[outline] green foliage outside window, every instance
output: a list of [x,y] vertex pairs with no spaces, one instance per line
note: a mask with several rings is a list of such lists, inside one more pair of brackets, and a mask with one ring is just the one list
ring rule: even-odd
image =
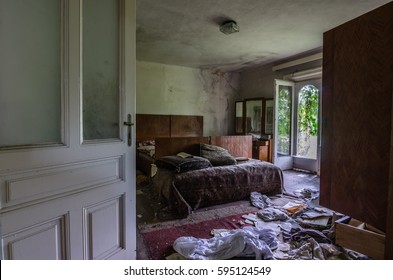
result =
[[278,153],[285,155],[289,155],[290,151],[290,146],[291,124],[291,95],[289,89],[285,87],[279,91],[278,98],[278,121],[279,119],[278,128]]
[[[318,132],[318,108],[319,98],[318,89],[314,86],[310,85],[306,85],[299,91],[298,116],[298,150],[297,154],[301,156],[306,156],[310,148],[310,136],[317,136]],[[288,87],[282,87],[279,92],[278,97],[278,121],[279,119],[278,128],[278,152],[282,155],[290,155],[291,123],[291,95]]]
[[318,132],[318,106],[319,98],[318,89],[314,86],[310,85],[306,85],[301,89],[299,93],[298,114],[298,149],[297,154],[301,156],[307,156],[310,148],[310,136],[317,136]]

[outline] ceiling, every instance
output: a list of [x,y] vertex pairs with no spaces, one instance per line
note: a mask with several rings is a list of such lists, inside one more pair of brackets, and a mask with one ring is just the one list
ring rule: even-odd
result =
[[[322,48],[323,33],[345,22],[391,1],[392,0],[137,0],[137,29],[136,33],[137,55],[137,60],[197,68],[215,68],[228,71],[241,70],[274,62],[303,53],[311,53]],[[227,20],[233,20],[237,22],[240,32],[226,35],[219,31],[219,25]]]

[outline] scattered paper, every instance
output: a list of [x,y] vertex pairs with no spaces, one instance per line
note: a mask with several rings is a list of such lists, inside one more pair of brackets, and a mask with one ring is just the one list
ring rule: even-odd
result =
[[312,219],[322,217],[326,217],[333,216],[329,213],[327,213],[312,211],[309,211],[302,213],[301,217],[304,218],[308,219]]
[[177,154],[178,157],[185,158],[192,158],[193,156],[193,155],[183,152],[181,152]]
[[283,210],[284,209],[290,213],[291,214],[293,214],[307,207],[306,205],[290,202],[289,202],[283,206]]
[[307,219],[302,219],[302,221],[304,224],[316,226],[327,226],[329,221],[330,217],[317,217],[319,218]]
[[255,222],[261,220],[256,216],[258,215],[252,214],[246,214],[241,217],[247,220],[253,221]]

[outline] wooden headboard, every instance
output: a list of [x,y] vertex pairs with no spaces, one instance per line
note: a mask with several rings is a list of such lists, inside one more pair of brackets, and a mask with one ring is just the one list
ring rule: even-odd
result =
[[170,115],[160,115],[140,114],[136,114],[136,141],[154,140],[157,137],[170,137]]
[[160,137],[203,137],[203,116],[183,115],[166,115],[144,114],[136,114],[136,141],[138,142],[146,140],[153,140]]
[[203,117],[201,116],[196,116],[176,115],[171,115],[170,118],[170,137],[202,137],[203,135]]
[[175,155],[180,152],[184,152],[189,153],[195,155],[199,155],[199,144],[202,143],[214,145],[222,147],[228,150],[230,154],[236,157],[243,157],[252,158],[252,136],[248,135],[239,135],[237,136],[223,136],[201,137],[186,137],[164,138],[156,138],[156,147],[155,152],[156,158],[169,155]]

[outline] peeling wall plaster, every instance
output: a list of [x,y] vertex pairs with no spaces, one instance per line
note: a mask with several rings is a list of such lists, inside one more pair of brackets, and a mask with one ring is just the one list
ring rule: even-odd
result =
[[204,118],[204,135],[229,135],[234,133],[234,127],[235,101],[240,99],[239,95],[239,73],[229,72],[222,72],[217,70],[207,69],[200,69],[169,65],[138,61],[137,63],[136,108],[136,112],[140,114],[166,114],[189,115],[202,115]]

